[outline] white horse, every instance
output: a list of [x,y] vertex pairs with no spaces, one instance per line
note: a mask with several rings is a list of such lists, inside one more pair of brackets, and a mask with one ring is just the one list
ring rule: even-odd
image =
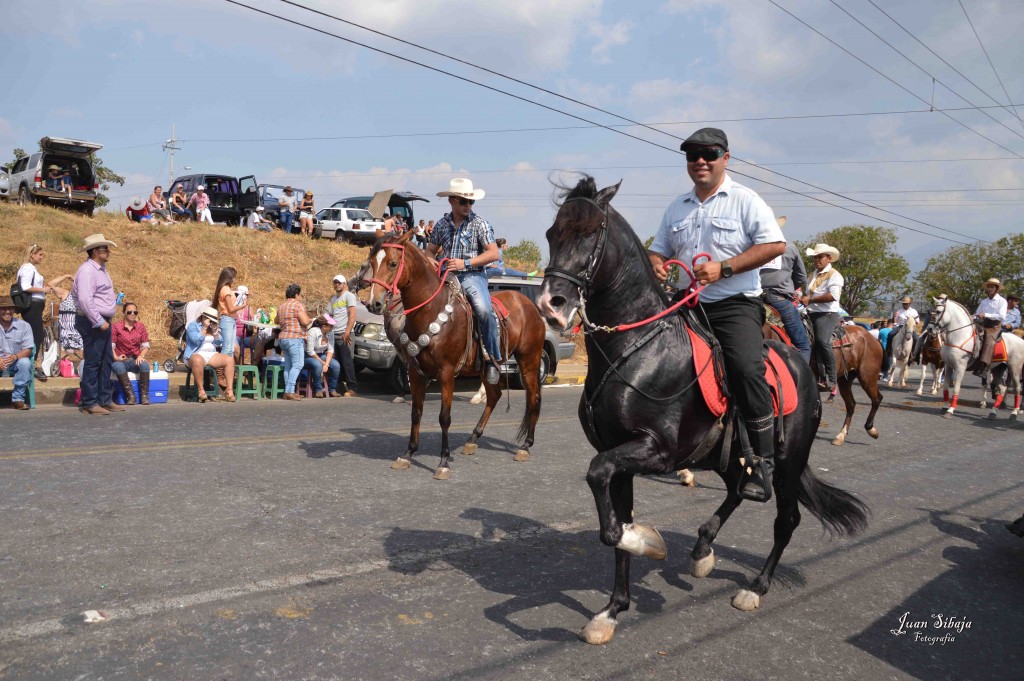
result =
[[[946,371],[944,387],[944,403],[949,402],[949,407],[943,414],[943,418],[952,418],[957,405],[960,388],[969,360],[980,352],[981,344],[971,313],[962,305],[943,296],[934,300],[935,304],[934,324],[945,336],[941,354]],[[1009,417],[1015,421],[1021,411],[1021,370],[1024,365],[1024,340],[1010,334],[1003,334],[1008,359],[1004,364],[1015,393],[1015,405]],[[995,419],[1006,389],[1003,385],[987,418]],[[981,407],[987,407],[987,400],[983,397]],[[996,366],[997,371],[1002,367]]]
[[[993,363],[990,368],[990,384],[993,395],[994,401],[988,416],[989,419],[996,419],[998,410],[1003,404],[1008,387],[1015,397],[1013,409],[1010,414],[1009,419],[1015,422],[1021,410],[1021,372],[1024,365],[1024,340],[1010,333],[1003,333],[1001,338],[1005,344],[1007,358],[1005,362]],[[988,391],[984,391],[980,404],[982,410],[988,406],[987,397]]]
[[893,366],[888,377],[888,387],[892,387],[897,373],[900,374],[899,387],[905,388],[909,362],[912,354],[913,344],[914,323],[908,322],[900,327],[898,331],[891,335],[889,340],[892,350]]

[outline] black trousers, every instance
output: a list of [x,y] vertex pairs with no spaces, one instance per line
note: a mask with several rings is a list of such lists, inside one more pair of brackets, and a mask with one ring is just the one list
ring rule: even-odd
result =
[[773,416],[773,408],[768,385],[764,377],[765,368],[763,360],[763,326],[766,316],[761,300],[740,294],[720,301],[701,304],[714,333],[722,347],[729,390],[747,424],[757,421],[764,423],[765,416],[770,423]]
[[32,331],[34,344],[36,349],[36,361],[40,361],[42,357],[45,334],[43,322],[43,314],[45,306],[45,300],[40,300],[32,299],[30,308],[21,315],[23,320],[30,325]]
[[342,371],[341,379],[345,384],[348,390],[356,392],[358,387],[352,353],[350,346],[342,342],[336,341],[334,349],[334,355],[338,360],[341,365]]
[[831,312],[810,312],[809,316],[814,330],[814,341],[817,361],[822,365],[825,375],[820,377],[830,388],[836,386],[836,363],[832,343],[833,335],[839,321],[839,313]]

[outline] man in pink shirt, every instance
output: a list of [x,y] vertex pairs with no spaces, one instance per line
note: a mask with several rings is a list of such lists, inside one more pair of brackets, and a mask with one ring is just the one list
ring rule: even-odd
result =
[[110,377],[113,361],[110,321],[116,312],[116,296],[111,279],[106,269],[111,247],[116,247],[115,243],[107,239],[101,234],[94,234],[86,237],[82,250],[88,254],[88,258],[77,270],[71,292],[77,304],[75,327],[83,339],[84,360],[82,364],[80,385],[81,391],[80,412],[104,416],[112,411],[125,411],[124,407],[113,404]]
[[207,221],[210,224],[214,224],[210,210],[209,211],[210,197],[205,192],[205,187],[202,185],[198,185],[195,192],[190,198],[185,208],[194,204],[196,207],[196,215],[199,222]]

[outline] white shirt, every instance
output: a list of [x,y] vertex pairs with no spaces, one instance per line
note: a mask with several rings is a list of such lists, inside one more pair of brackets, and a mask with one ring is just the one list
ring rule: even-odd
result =
[[812,298],[828,293],[832,294],[834,300],[826,303],[812,302],[807,305],[808,312],[816,313],[839,312],[841,307],[839,301],[844,283],[844,279],[841,274],[832,267],[831,262],[822,270],[809,273],[806,294]]
[[[31,287],[40,288],[44,287],[44,279],[35,266],[31,263],[24,263],[18,271],[17,276],[19,283],[24,291]],[[45,300],[46,295],[42,292],[34,292],[30,294],[33,300]]]
[[994,297],[990,298],[987,297],[980,302],[975,313],[976,316],[982,316],[987,319],[997,320],[1001,322],[1005,319],[1007,308],[1007,300],[997,293]]
[[900,308],[895,313],[894,326],[897,327],[907,324],[909,320],[912,320],[912,326],[916,327],[917,324],[920,319],[919,313],[911,306],[906,309]]
[[[712,261],[723,261],[744,252],[755,244],[782,243],[786,241],[771,209],[755,191],[733,181],[727,174],[718,191],[701,203],[693,190],[675,199],[666,209],[657,233],[649,250],[665,257],[677,259],[690,266],[694,257],[700,252],[709,253]],[[759,270],[753,269],[710,284],[700,293],[702,301],[712,303],[739,294],[757,298],[761,293]]]
[[[279,200],[279,207],[281,211],[287,211],[294,212],[296,207],[296,200],[294,195],[290,196],[286,195],[282,195]],[[280,203],[284,201],[284,204]]]

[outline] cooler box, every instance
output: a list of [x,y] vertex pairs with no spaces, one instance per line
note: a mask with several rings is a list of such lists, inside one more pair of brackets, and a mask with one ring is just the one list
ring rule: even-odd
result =
[[[169,387],[169,376],[167,372],[161,371],[156,372],[150,372],[149,399],[152,404],[165,403],[168,401]],[[115,403],[121,405],[125,404],[125,398],[120,384],[112,373],[111,378],[113,389],[113,395]],[[139,397],[137,374],[129,372],[128,375],[138,403]]]

